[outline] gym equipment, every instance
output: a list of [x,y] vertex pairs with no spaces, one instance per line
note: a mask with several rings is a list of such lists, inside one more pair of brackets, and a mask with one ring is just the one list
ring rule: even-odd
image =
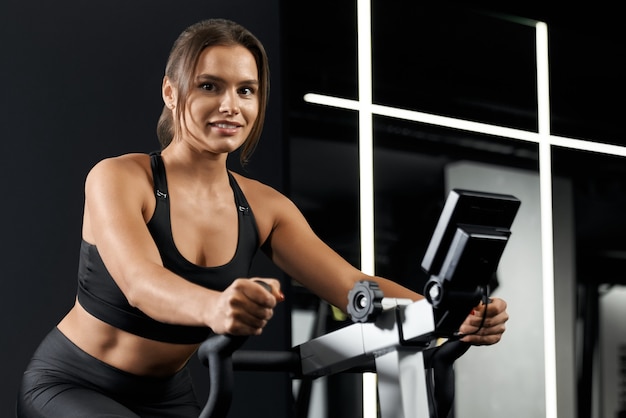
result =
[[[322,376],[349,371],[375,371],[377,375],[380,416],[384,418],[421,418],[446,417],[451,407],[454,393],[452,365],[470,346],[460,341],[459,327],[472,308],[480,302],[489,303],[489,281],[495,272],[511,233],[509,229],[521,203],[514,196],[455,189],[449,195],[421,266],[430,276],[424,291],[426,298],[416,302],[403,299],[385,298],[376,282],[360,281],[349,292],[347,310],[353,323],[294,347],[288,352],[236,352],[240,341],[217,335],[208,338],[200,347],[198,355],[210,369],[211,382],[209,399],[200,417],[223,418],[227,414],[231,399],[234,365],[240,370],[282,370],[291,372],[296,378],[313,379]],[[441,337],[449,339],[442,345],[434,344]]]
[[511,233],[510,229],[521,203],[515,196],[459,189],[453,189],[448,196],[420,267],[430,276],[423,293],[434,308],[437,336],[446,337],[455,334],[458,327],[473,307],[481,301],[488,303],[489,283],[496,270]]
[[[225,417],[230,407],[234,382],[232,356],[233,352],[241,347],[248,337],[238,336],[213,334],[202,343],[198,349],[197,354],[204,365],[208,367],[210,387],[208,399],[199,417],[200,418],[210,418]],[[266,283],[256,279],[255,282],[264,287],[267,291],[271,293],[271,287]]]

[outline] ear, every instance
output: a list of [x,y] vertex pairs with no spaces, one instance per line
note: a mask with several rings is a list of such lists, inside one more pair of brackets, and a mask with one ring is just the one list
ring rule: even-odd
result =
[[162,89],[162,97],[165,104],[169,109],[174,109],[176,106],[176,90],[166,75],[163,80]]

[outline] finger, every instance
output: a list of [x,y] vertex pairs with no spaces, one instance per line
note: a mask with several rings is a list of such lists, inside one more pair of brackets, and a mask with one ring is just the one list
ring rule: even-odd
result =
[[257,283],[263,287],[264,289],[270,293],[274,292],[273,291],[272,287],[268,283],[263,281],[259,279],[256,279],[252,280],[256,283]]
[[285,296],[281,290],[280,281],[276,279],[260,277],[254,279],[264,283],[270,286],[270,293],[275,297],[278,302],[281,302],[285,300]]
[[460,326],[459,330],[460,334],[465,335],[474,334],[480,332],[482,328],[479,326],[481,325],[481,321],[479,320],[477,321],[473,319],[468,319]]
[[482,336],[487,337],[485,336],[502,335],[506,330],[505,324],[495,324],[497,325],[480,327],[472,326],[463,326],[459,329],[462,335],[473,335]]
[[267,320],[262,320],[254,317],[250,317],[245,321],[241,322],[242,329],[245,333],[253,335],[257,335],[261,334],[268,322]]
[[485,318],[485,322],[487,326],[495,326],[499,324],[503,324],[508,321],[509,317],[508,313],[505,311],[489,311],[488,313],[487,311],[487,315]]
[[254,279],[240,279],[235,280],[226,291],[231,293],[231,303],[239,305],[245,309],[248,304],[254,304],[269,308],[273,308],[276,304],[276,298],[271,293],[267,291],[266,284],[260,285],[260,280]]
[[502,334],[485,335],[481,335],[475,334],[477,335],[469,335],[462,338],[461,341],[474,345],[492,345],[497,343],[502,339]]
[[237,305],[233,310],[236,320],[240,321],[256,328],[260,326],[264,326],[267,321],[273,317],[273,307],[276,303],[275,298],[262,288],[260,288],[260,291],[265,292],[261,299],[265,301],[269,300],[269,302],[265,303],[254,300],[254,297],[249,297],[247,294],[245,299],[237,301]]
[[459,329],[460,333],[465,334],[471,334],[476,333],[482,335],[487,335],[504,332],[505,328],[504,324],[508,318],[508,314],[504,313],[501,313],[494,317],[488,317],[484,318],[478,313],[468,316]]
[[240,336],[255,335],[260,335],[264,329],[264,325],[257,326],[244,323],[238,322],[232,325],[234,326],[228,328],[226,332],[227,334]]
[[502,337],[506,329],[504,324],[497,324],[499,325],[480,328],[469,326],[462,326],[459,331],[460,331],[462,336],[461,340],[467,342],[478,345],[489,345],[498,342]]
[[492,298],[487,305],[481,304],[482,308],[484,308],[480,310],[484,311],[486,310],[488,316],[493,316],[497,314],[502,312],[506,312],[507,306],[506,302],[504,300],[497,298]]
[[256,277],[252,279],[258,283],[263,285],[275,298],[277,302],[281,302],[285,300],[284,294],[281,290],[281,284],[279,280],[272,278],[264,278]]
[[248,308],[238,307],[232,311],[230,316],[225,320],[227,331],[225,332],[235,335],[258,335],[267,324],[272,315],[272,310],[260,311],[249,310]]
[[226,327],[232,332],[241,333],[249,333],[249,330],[241,330],[241,326],[255,329],[265,326],[266,322],[273,316],[273,307],[276,303],[275,298],[266,290],[262,286],[249,280],[239,279],[233,282],[222,294],[221,298],[223,301],[218,309]]

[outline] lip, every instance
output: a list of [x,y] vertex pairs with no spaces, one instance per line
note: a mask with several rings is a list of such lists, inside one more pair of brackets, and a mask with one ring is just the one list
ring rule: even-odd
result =
[[221,120],[223,121],[218,121],[210,122],[209,125],[211,128],[223,134],[229,135],[233,135],[237,133],[239,129],[241,129],[243,125],[232,121],[227,121]]
[[239,123],[231,121],[221,120],[222,121],[218,121],[210,122],[209,125],[216,128],[223,129],[234,129],[242,127],[243,126]]

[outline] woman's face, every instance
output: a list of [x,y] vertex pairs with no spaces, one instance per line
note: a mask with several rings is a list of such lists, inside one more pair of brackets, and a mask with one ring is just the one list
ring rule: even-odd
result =
[[253,55],[244,47],[238,46],[214,46],[204,49],[200,55],[194,75],[193,84],[186,101],[185,120],[186,124],[183,128],[183,139],[191,141],[191,145],[205,151],[217,154],[229,153],[234,151],[244,143],[256,121],[259,111],[259,85],[257,65]]

